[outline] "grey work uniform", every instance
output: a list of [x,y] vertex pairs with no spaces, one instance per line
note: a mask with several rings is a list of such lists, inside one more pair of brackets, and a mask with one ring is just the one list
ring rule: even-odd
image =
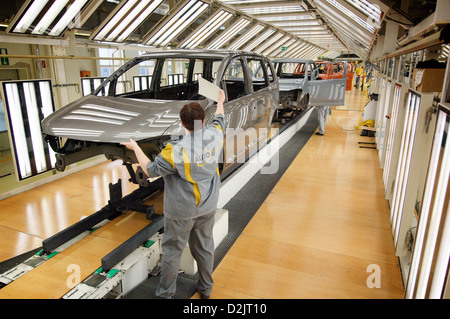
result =
[[211,124],[205,125],[202,129],[192,132],[176,143],[168,143],[154,161],[148,164],[147,170],[150,177],[162,176],[165,182],[164,197],[164,232],[162,243],[161,277],[159,286],[156,292],[156,297],[172,298],[176,290],[176,282],[182,253],[188,241],[192,255],[197,262],[199,276],[198,291],[205,295],[210,295],[213,283],[212,276],[214,256],[213,225],[219,195],[220,181],[218,166],[219,157],[223,146],[224,118],[220,113],[213,120]]
[[323,135],[325,132],[325,126],[327,122],[327,119],[330,108],[329,106],[317,106],[318,112],[319,128],[318,132]]

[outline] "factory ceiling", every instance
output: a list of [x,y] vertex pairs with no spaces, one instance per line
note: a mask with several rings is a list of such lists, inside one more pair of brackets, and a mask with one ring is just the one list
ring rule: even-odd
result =
[[386,32],[386,21],[395,21],[399,26],[398,37],[406,37],[411,28],[421,22],[427,16],[433,13],[436,7],[436,1],[419,0],[398,1],[378,0],[305,0],[301,1],[283,0],[102,0],[2,0],[3,11],[0,15],[0,28],[5,35],[25,37],[65,39],[72,33],[76,39],[83,39],[93,43],[137,44],[150,48],[182,48],[191,49],[198,48],[243,50],[261,53],[270,57],[298,57],[315,59],[322,56],[331,59],[345,55],[368,59],[378,37]]

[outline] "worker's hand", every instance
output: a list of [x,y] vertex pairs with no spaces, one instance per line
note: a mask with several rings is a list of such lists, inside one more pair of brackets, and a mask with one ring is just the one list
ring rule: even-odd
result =
[[120,145],[124,145],[125,146],[129,149],[131,150],[135,150],[138,146],[136,142],[137,141],[134,141],[131,137],[129,142],[124,142],[120,143]]
[[218,96],[218,103],[222,103],[223,104],[225,100],[225,92],[222,90],[220,90],[220,92]]

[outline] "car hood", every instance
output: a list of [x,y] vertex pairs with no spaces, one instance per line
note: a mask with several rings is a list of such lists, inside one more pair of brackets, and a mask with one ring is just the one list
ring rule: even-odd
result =
[[58,110],[47,117],[41,123],[44,134],[78,140],[97,142],[117,143],[129,141],[129,137],[137,141],[161,136],[168,132],[182,131],[180,123],[179,112],[187,101],[119,98],[115,97],[103,97],[88,95]]

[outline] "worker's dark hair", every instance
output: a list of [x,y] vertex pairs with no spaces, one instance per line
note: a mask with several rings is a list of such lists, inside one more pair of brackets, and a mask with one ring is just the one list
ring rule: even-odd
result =
[[195,102],[191,102],[191,103],[184,105],[180,111],[180,117],[184,127],[190,131],[194,131],[195,123],[196,120],[200,122],[200,124],[204,122],[203,121],[205,117],[205,113],[201,105]]

